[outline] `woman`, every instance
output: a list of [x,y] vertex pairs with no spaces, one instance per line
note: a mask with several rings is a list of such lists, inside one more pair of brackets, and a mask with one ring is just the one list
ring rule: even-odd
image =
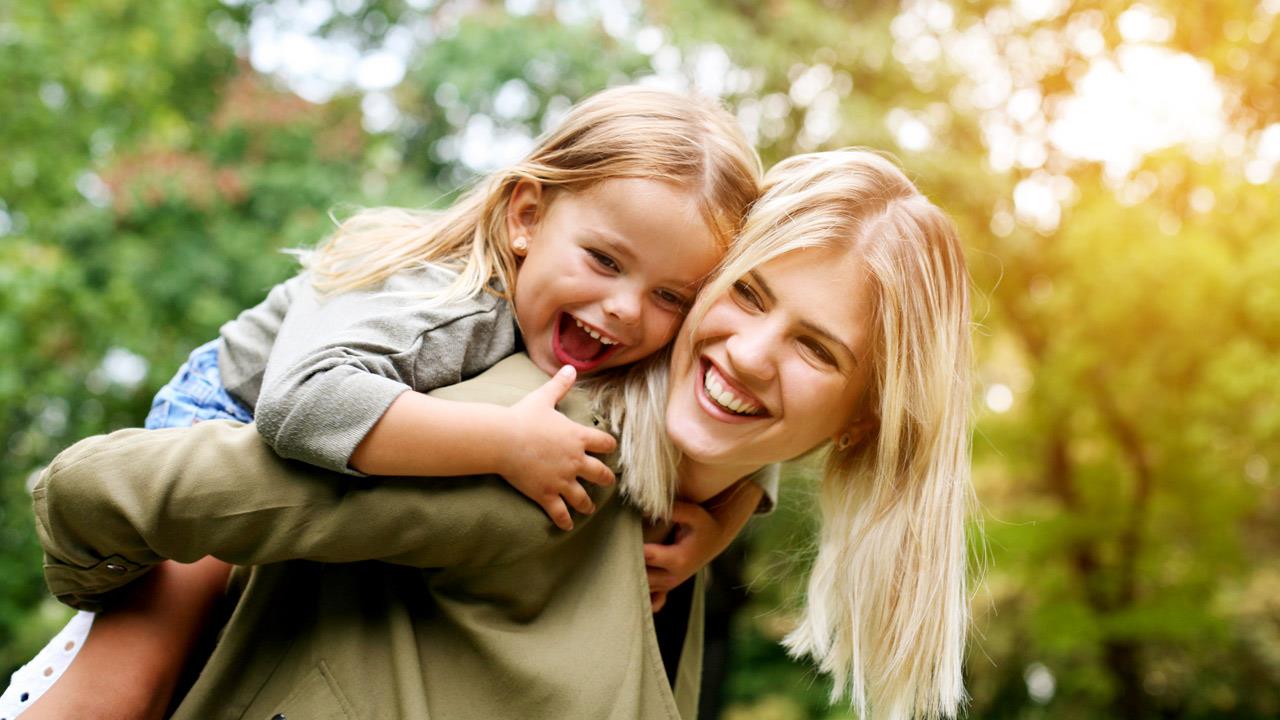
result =
[[[377,716],[667,717],[692,714],[698,667],[697,602],[672,698],[655,653],[641,558],[639,515],[603,490],[592,490],[598,512],[568,534],[556,534],[531,505],[494,483],[390,480],[379,485],[362,484],[280,461],[242,428],[211,422],[188,430],[120,433],[83,442],[55,460],[36,489],[37,512],[51,589],[67,602],[86,606],[164,557],[190,561],[209,553],[241,565],[272,563],[242,573],[236,609],[214,655],[175,717]],[[823,531],[802,621],[786,642],[795,653],[814,657],[863,717],[950,716],[963,700],[960,667],[966,623],[964,512],[968,497],[968,309],[963,259],[951,224],[892,164],[869,152],[843,151],[792,158],[775,168],[739,242],[700,299],[673,350],[666,426],[679,452],[680,493],[695,503],[725,492],[747,473],[831,442],[822,495]],[[626,418],[622,441],[624,477],[640,477],[662,457],[655,390],[666,373],[657,365],[633,375],[624,392],[599,391],[605,419]],[[513,401],[542,380],[518,361],[468,399]],[[643,507],[665,486],[626,481],[624,486]],[[580,394],[562,409],[581,422],[591,418]]]

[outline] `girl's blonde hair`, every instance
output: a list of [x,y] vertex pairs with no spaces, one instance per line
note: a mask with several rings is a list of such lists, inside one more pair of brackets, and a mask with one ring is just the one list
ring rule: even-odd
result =
[[[742,234],[700,296],[688,321],[697,323],[707,306],[753,269],[789,252],[808,247],[838,247],[860,254],[872,280],[871,382],[865,401],[877,420],[877,430],[847,449],[829,448],[819,499],[823,522],[800,625],[783,642],[795,656],[810,656],[835,679],[833,701],[847,695],[861,718],[951,717],[965,701],[961,672],[968,624],[965,522],[970,503],[970,363],[968,284],[962,249],[953,225],[892,162],[871,151],[850,149],[796,156],[777,164],[766,176],[763,194],[751,210]],[[674,453],[651,436],[664,414],[650,402],[637,404],[623,429],[623,464],[640,454],[667,461]],[[634,368],[625,382],[626,393],[663,392],[665,379],[654,362]],[[632,493],[650,493],[649,505],[662,507],[665,488],[650,487]]]
[[759,160],[731,114],[715,102],[691,95],[630,85],[603,91],[575,105],[556,128],[543,136],[527,157],[510,168],[493,173],[442,212],[377,207],[363,211],[344,221],[330,239],[302,259],[316,289],[325,294],[378,285],[393,273],[428,262],[450,265],[460,271],[456,281],[432,298],[445,303],[481,292],[495,292],[509,300],[514,286],[516,264],[506,229],[507,208],[516,185],[524,179],[539,184],[547,203],[560,191],[582,191],[601,181],[616,178],[648,178],[674,183],[698,193],[704,218],[723,249],[735,238],[748,206],[757,196],[760,171]]

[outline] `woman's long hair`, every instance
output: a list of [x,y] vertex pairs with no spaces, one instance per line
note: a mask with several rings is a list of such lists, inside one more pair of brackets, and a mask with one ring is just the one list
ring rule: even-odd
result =
[[507,236],[506,217],[511,194],[521,180],[533,181],[542,187],[544,202],[550,202],[559,191],[582,191],[601,181],[616,178],[648,178],[677,184],[698,193],[703,217],[722,248],[726,248],[738,232],[748,206],[757,196],[760,171],[759,160],[732,115],[716,102],[692,95],[627,85],[603,91],[575,105],[557,127],[542,137],[527,157],[510,168],[493,173],[442,212],[379,207],[365,210],[346,220],[324,244],[301,256],[317,290],[327,294],[378,285],[394,272],[429,262],[455,266],[460,273],[455,283],[431,297],[442,303],[484,292],[496,292],[509,300],[515,284],[516,262]]
[[[820,494],[822,528],[799,625],[783,642],[794,655],[812,657],[834,680],[833,701],[847,696],[860,718],[952,717],[963,704],[962,662],[968,627],[966,520],[972,499],[969,474],[971,348],[967,274],[960,244],[952,222],[917,190],[895,164],[874,152],[852,149],[796,156],[778,164],[766,176],[764,192],[751,211],[742,234],[697,301],[688,321],[697,323],[709,304],[755,267],[804,247],[842,247],[861,256],[873,281],[872,378],[866,400],[878,429],[846,449],[829,448]],[[636,452],[665,461],[673,454],[651,435],[665,413],[642,401],[623,429],[624,463]],[[636,368],[624,383],[629,393],[661,392],[666,379],[653,366]],[[662,496],[649,502],[661,507]],[[635,428],[640,419],[650,428]]]

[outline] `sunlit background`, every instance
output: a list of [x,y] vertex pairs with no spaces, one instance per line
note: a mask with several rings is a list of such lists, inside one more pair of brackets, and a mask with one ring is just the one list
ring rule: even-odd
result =
[[[637,81],[722,97],[769,163],[796,152],[862,144],[893,151],[928,195],[956,218],[966,241],[976,301],[975,480],[979,490],[973,632],[967,677],[973,718],[1280,718],[1280,168],[1280,1],[1187,3],[1114,0],[688,1],[206,0],[51,0],[0,4],[0,646],[0,674],[26,661],[68,614],[44,594],[26,484],[53,454],[80,437],[140,423],[151,396],[191,349],[294,269],[279,249],[316,243],[350,209],[369,204],[440,205],[469,180],[517,158],[579,97],[609,85]],[[800,462],[790,469],[779,512],[755,523],[718,566],[703,717],[778,719],[850,716],[825,702],[827,686],[808,666],[788,660],[775,642],[789,629],[814,527],[812,472]]]

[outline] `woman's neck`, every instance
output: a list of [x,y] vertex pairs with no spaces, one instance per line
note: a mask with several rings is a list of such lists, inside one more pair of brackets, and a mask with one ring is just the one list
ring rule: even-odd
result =
[[678,495],[687,502],[701,503],[715,496],[740,479],[760,469],[758,466],[742,465],[706,464],[685,457],[680,460],[678,475],[679,480]]

